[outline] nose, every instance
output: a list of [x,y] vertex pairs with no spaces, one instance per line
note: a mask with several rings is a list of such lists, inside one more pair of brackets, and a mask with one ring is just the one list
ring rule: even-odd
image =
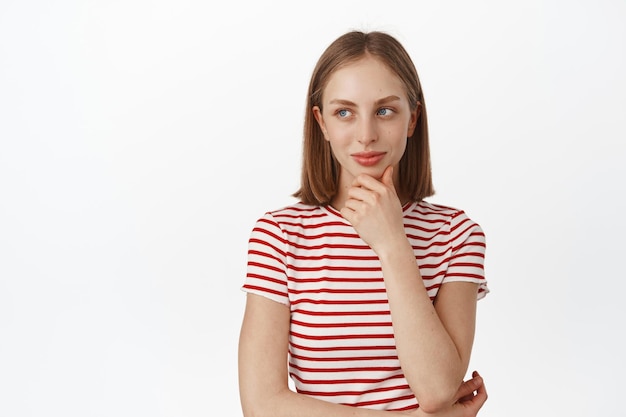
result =
[[378,140],[378,135],[377,128],[374,117],[364,117],[359,120],[357,131],[357,138],[358,142],[365,146],[366,146]]

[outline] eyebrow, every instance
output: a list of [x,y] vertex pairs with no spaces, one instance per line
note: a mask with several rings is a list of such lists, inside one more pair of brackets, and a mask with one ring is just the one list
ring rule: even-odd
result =
[[[399,96],[393,95],[392,95],[376,100],[375,104],[378,105],[384,104],[395,101],[399,101],[401,100]],[[337,104],[351,106],[357,107],[356,103],[353,102],[348,100],[342,99],[334,99],[329,102],[329,104]]]

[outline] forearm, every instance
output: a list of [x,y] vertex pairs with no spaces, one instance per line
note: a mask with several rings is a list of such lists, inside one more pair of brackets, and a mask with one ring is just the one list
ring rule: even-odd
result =
[[243,409],[245,417],[381,417],[390,416],[392,412],[367,409],[347,406],[316,399],[302,394],[296,393],[286,388],[271,395],[263,395],[258,397],[257,401],[246,401],[242,398]]
[[410,244],[406,238],[379,254],[389,302],[398,356],[405,376],[423,409],[433,411],[453,402],[454,395],[465,374],[467,365],[463,361],[455,344],[441,321],[425,288]]

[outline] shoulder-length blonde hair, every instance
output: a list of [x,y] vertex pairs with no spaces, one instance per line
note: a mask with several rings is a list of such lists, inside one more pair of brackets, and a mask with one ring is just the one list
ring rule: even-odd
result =
[[309,205],[328,205],[337,192],[340,168],[313,114],[313,106],[322,107],[322,94],[332,74],[341,67],[357,60],[367,53],[379,59],[398,75],[406,87],[408,99],[412,111],[420,106],[417,124],[413,134],[407,141],[406,150],[399,163],[399,184],[398,195],[411,201],[419,201],[434,194],[431,170],[426,107],[417,71],[410,57],[402,45],[391,35],[376,31],[371,32],[351,31],[341,36],[328,46],[319,59],[311,77],[308,91],[304,127],[302,172],[300,189],[292,195]]

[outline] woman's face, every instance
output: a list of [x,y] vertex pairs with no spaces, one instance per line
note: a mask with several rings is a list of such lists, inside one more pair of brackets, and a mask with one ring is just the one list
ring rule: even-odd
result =
[[332,74],[322,94],[322,106],[313,108],[314,115],[341,168],[339,181],[340,191],[349,187],[356,176],[363,173],[380,179],[386,167],[393,166],[397,176],[397,166],[405,150],[407,138],[413,135],[419,110],[411,110],[408,100],[406,89],[400,78],[379,60],[371,56],[366,56],[339,69]]

